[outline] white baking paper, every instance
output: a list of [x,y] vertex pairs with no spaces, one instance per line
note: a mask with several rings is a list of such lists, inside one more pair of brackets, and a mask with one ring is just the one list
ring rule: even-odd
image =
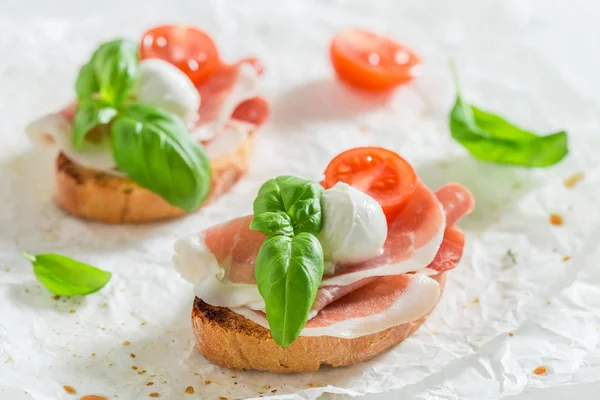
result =
[[[324,393],[358,395],[391,392],[390,398],[441,399],[498,399],[533,387],[544,388],[600,381],[600,151],[599,54],[591,38],[600,36],[599,7],[595,2],[509,1],[259,1],[88,1],[3,0],[0,11],[0,399],[19,400],[73,399],[92,393],[114,399],[144,399],[154,392],[166,399],[257,398],[315,399]],[[434,189],[455,180],[470,188],[478,201],[475,212],[459,224],[468,235],[464,259],[451,273],[442,301],[423,327],[405,342],[372,361],[348,368],[287,376],[227,370],[210,364],[195,350],[190,323],[192,286],[178,276],[170,263],[174,239],[250,211],[252,199],[263,180],[285,172],[318,179],[330,159],[344,149],[364,145],[382,145],[398,151],[414,164],[423,180]],[[120,36],[136,38],[150,25],[167,22],[195,24],[210,32],[228,61],[252,54],[262,58],[267,70],[261,89],[273,104],[273,117],[259,134],[256,152],[248,175],[234,190],[198,213],[172,222],[139,226],[111,226],[78,220],[59,210],[51,201],[53,154],[35,151],[25,138],[24,127],[31,120],[70,101],[77,69],[100,41]],[[569,131],[571,155],[556,167],[536,171],[478,163],[449,137],[447,118],[454,94],[448,69],[448,59],[456,61],[466,99],[538,132]],[[388,96],[360,96],[340,86],[333,78],[327,51],[329,38],[338,30],[357,25],[393,35],[417,51],[424,59],[423,76]],[[59,252],[111,271],[114,277],[101,292],[84,297],[54,299],[35,279],[30,265],[19,252]],[[580,171],[586,175],[575,187],[567,188],[563,180]],[[562,216],[564,224],[556,227],[549,222],[551,212]],[[541,365],[547,368],[542,376],[532,372]],[[62,386],[69,385],[78,393],[69,395]],[[195,394],[185,394],[189,385]]]

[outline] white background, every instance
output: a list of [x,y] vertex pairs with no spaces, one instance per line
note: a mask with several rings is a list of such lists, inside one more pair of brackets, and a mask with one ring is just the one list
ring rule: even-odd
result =
[[[203,362],[193,349],[188,315],[192,289],[172,271],[170,260],[173,239],[250,210],[254,192],[265,179],[285,172],[318,179],[328,160],[343,149],[358,145],[379,144],[395,149],[414,163],[425,182],[435,188],[452,178],[472,188],[479,206],[463,226],[469,238],[464,262],[451,276],[447,291],[438,311],[415,337],[379,360],[354,369],[318,375],[319,386],[332,385],[355,394],[394,388],[395,392],[373,396],[378,399],[494,399],[504,397],[523,400],[596,398],[600,388],[599,309],[600,280],[591,267],[599,264],[590,233],[600,225],[599,203],[600,127],[600,6],[594,1],[503,0],[421,1],[174,1],[3,0],[0,4],[0,316],[0,399],[70,399],[60,387],[68,383],[81,393],[120,394],[119,399],[146,398],[151,389],[144,385],[152,371],[167,383],[153,386],[168,399],[191,398],[181,394],[190,382],[208,399],[232,389],[229,398],[258,395],[249,382],[262,379],[276,386],[279,378],[241,374],[235,379]],[[50,201],[52,155],[34,152],[23,131],[28,121],[59,108],[72,98],[75,73],[99,42],[120,36],[136,38],[151,25],[166,22],[197,25],[211,33],[227,61],[253,54],[264,60],[267,71],[261,89],[273,104],[273,116],[259,136],[257,151],[246,180],[215,204],[184,220],[144,227],[111,227],[79,221],[62,214]],[[571,154],[560,166],[542,172],[502,168],[475,163],[449,137],[446,120],[454,96],[447,65],[450,58],[458,65],[464,92],[470,101],[539,132],[569,131]],[[327,44],[333,33],[349,26],[363,26],[392,35],[416,50],[425,60],[423,76],[388,99],[358,97],[335,84],[327,56]],[[59,251],[113,271],[113,280],[101,293],[82,299],[54,301],[34,279],[29,265],[17,255],[24,250],[35,252]],[[287,378],[279,393],[305,389],[309,378]],[[587,179],[574,190],[565,190],[562,179],[583,170]],[[501,257],[510,247],[519,256],[515,268],[501,271]],[[566,216],[565,228],[552,228],[546,220],[551,211]],[[131,371],[129,352],[149,371],[145,377]],[[549,367],[548,376],[536,377],[530,372],[540,363]],[[216,375],[217,383],[204,387],[201,382]],[[304,398],[313,398],[319,390],[304,390]],[[125,339],[132,342],[131,350],[120,345]],[[565,254],[574,258],[568,264],[560,261]],[[478,307],[469,306],[475,297],[482,300]],[[506,332],[515,332],[514,341],[509,343]]]

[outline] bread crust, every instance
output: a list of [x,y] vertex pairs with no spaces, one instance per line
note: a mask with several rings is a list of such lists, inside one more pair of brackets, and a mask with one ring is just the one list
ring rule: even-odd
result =
[[[325,336],[314,337],[302,336],[286,348],[279,347],[272,338],[270,331],[227,308],[210,306],[196,297],[193,304],[192,323],[197,347],[204,356],[213,363],[229,368],[261,370],[282,373],[317,371],[323,365],[338,367],[351,365],[374,357],[407,338],[422,325],[431,312],[421,317],[415,321],[395,326],[384,331],[352,339],[347,339]],[[445,272],[432,277],[437,280],[442,292],[445,284]]]
[[[81,218],[109,223],[141,223],[177,217],[186,214],[184,210],[168,203],[158,195],[138,185],[130,179],[115,176],[79,165],[67,158],[64,154],[60,153],[56,159],[55,172],[54,200],[62,208],[73,215]],[[222,194],[226,192],[238,181],[244,176],[248,168],[254,144],[253,135],[249,135],[245,142],[235,151],[215,160],[211,160],[212,175],[210,193],[204,205],[209,203]]]

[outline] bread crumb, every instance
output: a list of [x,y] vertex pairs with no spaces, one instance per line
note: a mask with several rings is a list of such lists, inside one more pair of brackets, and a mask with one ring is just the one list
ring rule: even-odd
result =
[[138,367],[134,365],[130,367],[134,370],[138,370]]
[[142,322],[141,325],[142,326],[146,326],[147,323],[146,322]]
[[52,296],[52,299],[54,300],[58,300],[61,298],[59,297],[61,296],[56,295]]
[[572,258],[569,256],[564,256],[562,260],[565,262],[570,260]]
[[148,371],[144,369],[140,370],[137,371],[138,375],[142,375],[146,373]]
[[160,397],[160,394],[156,392],[152,392],[154,393],[151,393],[147,396],[154,398]]
[[185,393],[189,394],[193,394],[194,392],[194,388],[192,386],[188,386],[185,391]]
[[480,337],[480,338],[475,339],[475,342],[480,342],[484,339]]
[[563,225],[564,221],[563,217],[557,214],[553,213],[551,214],[550,215],[550,222],[552,225],[559,226]]
[[96,353],[91,353],[91,356],[94,357],[96,356]]
[[126,341],[122,343],[124,347],[125,346],[128,346],[132,343],[130,341]]
[[539,375],[546,375],[547,373],[547,368],[544,366],[537,366],[533,371],[534,374]]
[[66,393],[71,394],[71,395],[76,394],[76,390],[73,387],[66,385],[62,387],[64,389]]
[[154,382],[150,381],[151,382],[147,382],[146,386],[150,386],[154,385]]
[[547,305],[550,305],[551,303],[551,301],[547,301]]
[[204,383],[206,385],[208,385],[212,383],[210,380],[205,380]]
[[225,397],[219,397],[219,400],[227,400],[227,398]]
[[132,353],[130,355],[131,358],[136,358],[136,355]]
[[564,180],[564,186],[568,188],[572,188],[578,184],[578,183],[584,179],[584,174],[583,172],[579,172],[572,175]]
[[509,337],[513,337],[515,335],[511,332],[509,333],[508,334]]
[[266,384],[262,386],[262,388],[267,390],[271,388],[270,385]]
[[69,313],[71,313],[71,314],[76,312],[76,310],[75,309],[71,309],[70,308]]
[[474,304],[480,303],[480,300],[477,296],[473,301]]

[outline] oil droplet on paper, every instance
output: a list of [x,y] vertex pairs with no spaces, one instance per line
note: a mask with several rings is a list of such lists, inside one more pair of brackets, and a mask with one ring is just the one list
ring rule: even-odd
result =
[[563,225],[564,221],[563,217],[557,214],[553,213],[554,214],[550,214],[550,218],[549,219],[551,224],[556,226],[560,226]]
[[66,385],[62,387],[64,389],[66,393],[71,394],[76,394],[76,390],[72,387],[68,385]]
[[572,175],[564,180],[564,186],[568,188],[572,188],[578,184],[578,183],[584,179],[584,174],[585,173],[581,172]]
[[546,375],[547,373],[547,368],[544,366],[537,366],[533,371],[534,374],[539,375]]

